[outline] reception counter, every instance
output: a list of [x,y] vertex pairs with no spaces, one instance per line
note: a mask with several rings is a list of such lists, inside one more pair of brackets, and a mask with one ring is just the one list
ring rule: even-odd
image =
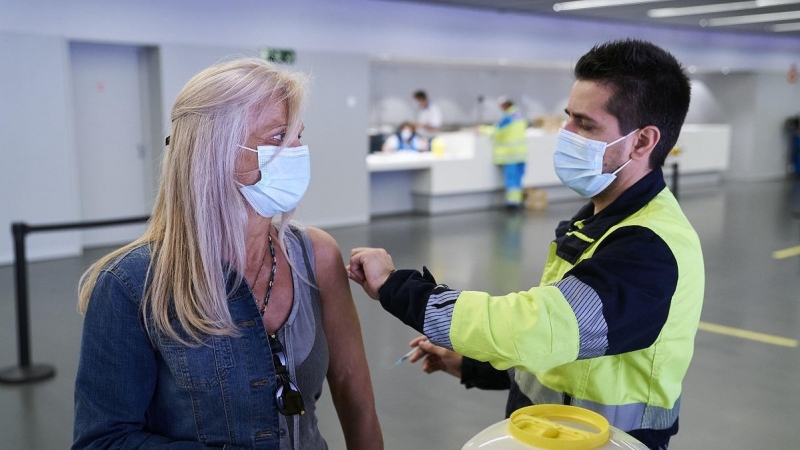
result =
[[[439,154],[405,152],[390,154],[372,154],[367,157],[367,167],[371,174],[371,215],[382,215],[404,213],[413,211],[431,214],[489,208],[503,203],[503,171],[492,163],[491,138],[471,131],[458,131],[439,135],[444,149]],[[668,158],[665,173],[669,174],[672,163],[678,163],[681,175],[702,175],[706,182],[716,182],[728,166],[730,146],[730,125],[702,125],[686,124],[683,128],[676,147],[680,150]],[[537,187],[546,189],[551,200],[578,199],[577,195],[562,186],[553,169],[552,152],[556,142],[556,134],[538,129],[528,129],[527,136],[529,149],[523,186],[527,188]]]

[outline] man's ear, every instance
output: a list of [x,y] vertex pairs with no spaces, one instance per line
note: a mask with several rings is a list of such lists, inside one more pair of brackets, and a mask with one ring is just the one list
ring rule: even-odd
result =
[[648,162],[650,155],[660,140],[660,132],[658,128],[652,125],[649,125],[644,127],[636,133],[636,139],[633,145],[631,155],[631,159]]

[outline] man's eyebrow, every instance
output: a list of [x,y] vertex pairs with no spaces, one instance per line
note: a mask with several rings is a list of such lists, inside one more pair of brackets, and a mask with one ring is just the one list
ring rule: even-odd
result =
[[564,111],[568,116],[576,118],[580,120],[594,122],[592,123],[597,123],[594,119],[587,115],[580,113],[570,113],[570,112],[566,107]]

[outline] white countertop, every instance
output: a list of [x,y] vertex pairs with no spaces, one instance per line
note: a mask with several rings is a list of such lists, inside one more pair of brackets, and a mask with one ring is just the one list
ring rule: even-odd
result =
[[435,155],[430,152],[398,152],[396,153],[375,153],[367,155],[367,167],[369,172],[379,172],[409,170],[429,169],[436,161],[450,161],[470,159],[472,155],[454,154]]
[[433,154],[429,152],[399,152],[395,153],[375,153],[367,155],[367,167],[369,172],[377,172],[407,170],[426,169],[430,167],[435,158]]

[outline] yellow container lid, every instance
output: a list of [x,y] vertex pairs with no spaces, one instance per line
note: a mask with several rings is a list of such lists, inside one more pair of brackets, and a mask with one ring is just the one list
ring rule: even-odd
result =
[[[509,434],[519,441],[534,447],[550,450],[591,450],[604,446],[610,439],[610,427],[608,421],[599,414],[579,407],[563,405],[535,405],[519,409],[511,414],[508,428]],[[572,427],[564,423],[576,424],[582,428]],[[596,431],[588,431],[584,428],[590,428]]]

